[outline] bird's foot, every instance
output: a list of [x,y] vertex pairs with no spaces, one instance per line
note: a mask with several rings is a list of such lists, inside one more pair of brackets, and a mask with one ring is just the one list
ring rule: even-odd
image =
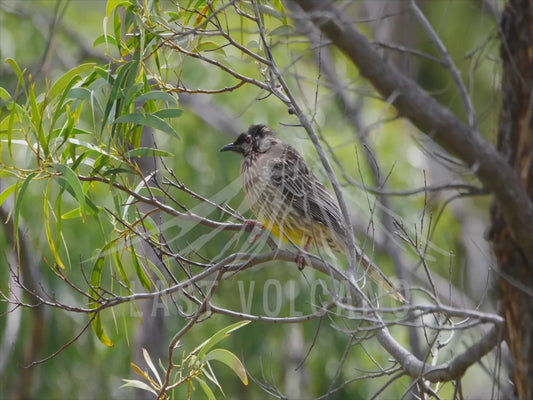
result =
[[[297,264],[300,271],[302,271],[306,264],[305,257],[303,253],[299,251],[297,255],[295,260]],[[310,247],[312,242],[312,238],[310,237],[309,237],[304,247],[304,252],[308,251]]]
[[[266,227],[260,222],[256,220],[253,220],[249,219],[244,221],[244,225],[247,226],[251,226],[251,228],[253,232],[257,226],[259,229],[260,227],[261,231],[266,229]],[[251,238],[250,244],[255,244],[260,236],[261,236],[262,232],[260,233],[256,233],[252,239]]]
[[306,263],[304,254],[300,252],[299,251],[295,258],[295,261],[298,267],[298,270],[301,271],[305,268]]

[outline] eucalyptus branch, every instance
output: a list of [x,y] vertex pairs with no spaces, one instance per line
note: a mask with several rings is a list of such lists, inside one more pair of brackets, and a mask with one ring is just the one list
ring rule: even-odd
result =
[[[130,295],[122,296],[115,294],[111,294],[107,297],[94,298],[87,293],[83,293],[90,301],[100,305],[91,307],[74,306],[66,304],[52,298],[47,299],[42,295],[26,287],[18,280],[15,283],[20,286],[38,302],[34,304],[23,303],[20,299],[5,301],[15,305],[30,308],[45,306],[61,309],[69,312],[90,314],[97,313],[106,309],[115,307],[121,304],[143,300],[153,299],[181,292],[192,285],[209,277],[222,270],[226,272],[233,272],[242,271],[267,262],[276,260],[294,262],[298,253],[282,249],[278,249],[268,253],[259,254],[241,253],[235,253],[228,256],[186,280],[156,291],[141,293],[135,293]],[[313,254],[306,253],[306,264],[321,272],[328,273],[332,267]],[[343,276],[339,269],[334,272],[338,279]],[[100,288],[93,288],[96,290]]]
[[79,175],[78,177],[79,181],[96,182],[107,184],[129,195],[138,201],[148,205],[151,205],[164,212],[172,216],[180,218],[184,220],[196,222],[211,228],[215,228],[220,230],[237,231],[252,231],[255,226],[244,224],[239,224],[224,222],[219,222],[209,219],[188,211],[184,212],[180,212],[169,206],[161,202],[154,196],[150,197],[144,196],[129,188],[119,183],[103,177],[97,176],[83,176]]
[[415,195],[434,192],[449,191],[458,191],[465,196],[482,196],[491,193],[485,188],[473,185],[461,183],[449,183],[437,185],[427,185],[411,189],[401,190],[390,190],[372,187],[356,181],[346,176],[344,176],[350,184],[352,184],[372,194],[380,195],[404,197]]
[[[180,181],[173,170],[168,168],[165,165],[165,168],[171,176],[173,180],[163,177],[163,183],[171,187],[174,187],[190,195],[190,196],[210,205],[227,215],[236,219],[244,221],[244,218],[241,216],[216,203],[211,200],[187,187],[187,186]],[[161,185],[158,183],[156,183],[159,188],[162,189]]]
[[326,305],[322,306],[316,311],[310,314],[294,317],[273,317],[262,315],[256,315],[232,310],[224,308],[211,304],[208,307],[211,312],[237,318],[242,320],[246,320],[276,324],[297,324],[321,318],[327,314],[330,309],[337,305],[333,302]]
[[261,81],[244,75],[231,68],[219,61],[211,58],[207,57],[200,53],[188,50],[174,42],[170,40],[165,40],[163,43],[169,48],[179,52],[187,56],[198,59],[202,61],[212,65],[218,68],[232,76],[241,82],[251,84],[269,92],[271,91],[269,86]]
[[390,336],[389,330],[378,330],[376,333],[378,339],[385,347],[389,347],[393,352],[391,355],[400,362],[404,371],[411,377],[419,377],[427,380],[431,382],[445,382],[454,380],[460,378],[468,368],[482,358],[501,342],[502,338],[502,330],[497,327],[492,327],[489,332],[462,353],[441,365],[433,366],[429,366],[415,357],[408,351],[400,345],[394,346],[389,346],[394,339]]

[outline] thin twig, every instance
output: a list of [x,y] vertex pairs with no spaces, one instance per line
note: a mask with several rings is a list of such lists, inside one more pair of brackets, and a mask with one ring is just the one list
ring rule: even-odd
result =
[[476,112],[460,73],[446,47],[439,36],[435,31],[431,24],[421,10],[417,5],[415,0],[410,0],[410,5],[419,20],[429,35],[432,42],[441,54],[443,58],[443,62],[449,71],[453,79],[459,90],[460,95],[466,109],[470,126],[474,131],[478,131],[478,124]]

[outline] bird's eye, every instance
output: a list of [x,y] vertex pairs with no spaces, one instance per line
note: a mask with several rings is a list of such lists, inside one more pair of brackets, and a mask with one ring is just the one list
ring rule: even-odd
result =
[[248,136],[246,137],[247,143],[251,145],[252,143],[252,137],[250,136]]

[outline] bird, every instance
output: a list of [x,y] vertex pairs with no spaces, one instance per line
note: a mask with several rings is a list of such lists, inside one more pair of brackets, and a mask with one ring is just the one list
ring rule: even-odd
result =
[[[279,138],[272,128],[263,124],[249,126],[248,132],[241,133],[235,141],[222,147],[221,152],[232,151],[242,155],[241,175],[244,192],[250,203],[251,209],[260,223],[277,237],[286,241],[290,241],[308,251],[313,241],[316,247],[327,247],[342,254],[348,254],[348,234],[341,211],[334,197],[314,174],[302,155],[293,147]],[[379,268],[361,249],[356,248],[356,258],[364,268],[369,277],[400,302],[406,303],[406,300],[389,279]],[[297,260],[300,270],[304,266],[303,257]]]

